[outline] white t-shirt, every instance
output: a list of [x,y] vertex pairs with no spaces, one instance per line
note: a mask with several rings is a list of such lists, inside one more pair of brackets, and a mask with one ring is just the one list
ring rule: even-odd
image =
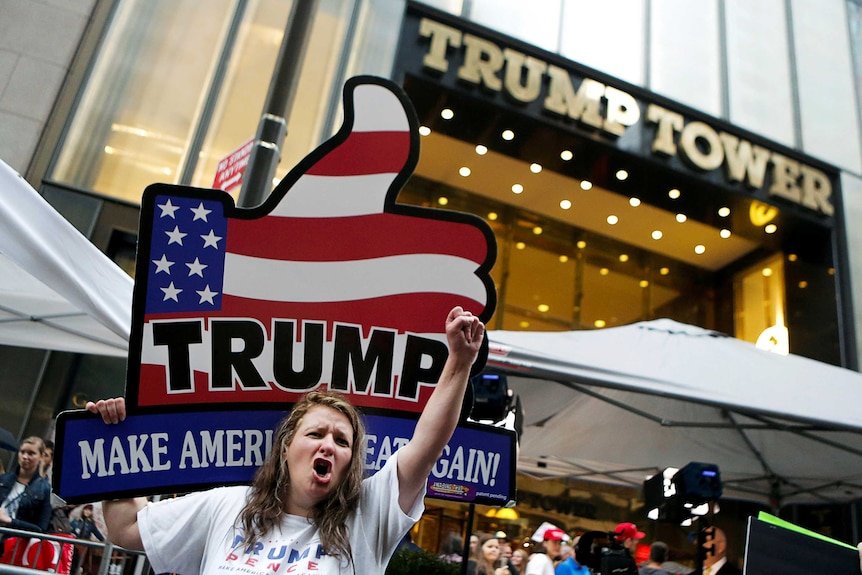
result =
[[8,514],[10,518],[15,519],[17,514],[17,511],[21,501],[21,497],[25,491],[26,487],[23,483],[16,481],[11,488],[7,496],[0,506]]
[[419,520],[424,509],[424,491],[419,494],[407,516],[400,510],[396,461],[397,451],[375,475],[364,480],[358,509],[347,521],[354,566],[323,553],[317,528],[304,517],[289,515],[283,519],[280,529],[266,537],[251,550],[242,547],[240,530],[234,527],[245,503],[249,486],[218,488],[148,505],[138,513],[138,524],[144,547],[155,573],[177,573],[181,575],[326,575],[344,573],[360,575],[382,573],[404,534]]
[[534,553],[531,557],[527,565],[525,573],[527,575],[554,575],[555,571],[553,561],[544,553]]

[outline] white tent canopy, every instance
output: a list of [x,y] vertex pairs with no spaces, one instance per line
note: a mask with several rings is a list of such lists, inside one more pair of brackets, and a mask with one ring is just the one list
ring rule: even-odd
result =
[[563,476],[641,487],[646,476],[668,467],[681,467],[692,461],[718,464],[726,496],[757,501],[774,506],[806,502],[846,502],[862,496],[862,374],[797,356],[783,356],[758,349],[752,344],[693,326],[664,319],[602,330],[552,333],[492,331],[490,335],[491,345],[489,365],[509,373],[509,386],[521,397],[525,415],[518,470],[540,476]]
[[0,160],[0,344],[102,355],[126,356],[130,329],[133,280],[58,213],[20,176]]
[[[491,331],[489,365],[510,372],[509,382],[523,402],[526,418],[520,449],[519,470],[540,476],[566,476],[640,487],[646,475],[668,467],[680,467],[693,460],[719,465],[726,495],[776,504],[853,500],[862,497],[862,374],[799,357],[770,354],[739,340],[666,319],[612,329],[558,333]],[[0,160],[0,344],[117,356],[127,356],[133,282],[120,268],[79,233],[15,172]]]

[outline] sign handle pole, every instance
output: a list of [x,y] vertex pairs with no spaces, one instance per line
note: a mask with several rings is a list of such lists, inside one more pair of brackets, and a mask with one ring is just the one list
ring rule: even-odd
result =
[[264,108],[237,203],[241,207],[253,207],[262,204],[272,189],[272,181],[280,156],[281,146],[287,133],[286,116],[292,107],[299,79],[299,74],[310,34],[312,18],[316,11],[317,0],[305,0],[293,2],[271,81]]
[[469,509],[466,530],[466,536],[464,539],[464,545],[462,553],[463,557],[462,558],[461,567],[460,571],[461,575],[466,575],[470,556],[470,540],[472,533],[475,514],[475,503],[469,503]]

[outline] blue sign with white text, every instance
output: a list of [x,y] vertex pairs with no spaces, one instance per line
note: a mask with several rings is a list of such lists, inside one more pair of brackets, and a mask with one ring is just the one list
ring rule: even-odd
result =
[[[64,461],[54,485],[69,503],[84,502],[99,499],[192,491],[221,485],[249,483],[271,448],[276,427],[287,412],[280,410],[214,411],[167,414],[132,415],[118,425],[107,425],[99,418],[85,412],[66,413],[62,436],[58,434],[57,444]],[[438,498],[500,506],[513,499],[510,477],[514,477],[516,442],[515,432],[471,424],[461,424],[432,471],[428,484],[428,495]],[[366,414],[367,436],[365,458],[366,469],[370,475],[382,468],[388,458],[412,437],[416,422],[410,419]]]

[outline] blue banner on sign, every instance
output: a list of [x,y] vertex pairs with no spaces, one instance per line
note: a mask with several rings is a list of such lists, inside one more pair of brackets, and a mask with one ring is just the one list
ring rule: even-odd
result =
[[[92,501],[100,499],[193,491],[222,485],[248,483],[272,447],[274,431],[286,411],[281,410],[215,411],[163,414],[133,415],[118,425],[106,425],[98,418],[82,412],[61,414],[58,420],[57,436],[58,450],[54,470],[54,487],[61,497],[72,503]],[[428,497],[501,506],[514,499],[514,489],[516,441],[514,432],[475,424],[458,427],[432,472],[428,484]],[[367,439],[365,465],[370,475],[382,468],[388,458],[412,437],[416,422],[411,419],[366,414]]]

